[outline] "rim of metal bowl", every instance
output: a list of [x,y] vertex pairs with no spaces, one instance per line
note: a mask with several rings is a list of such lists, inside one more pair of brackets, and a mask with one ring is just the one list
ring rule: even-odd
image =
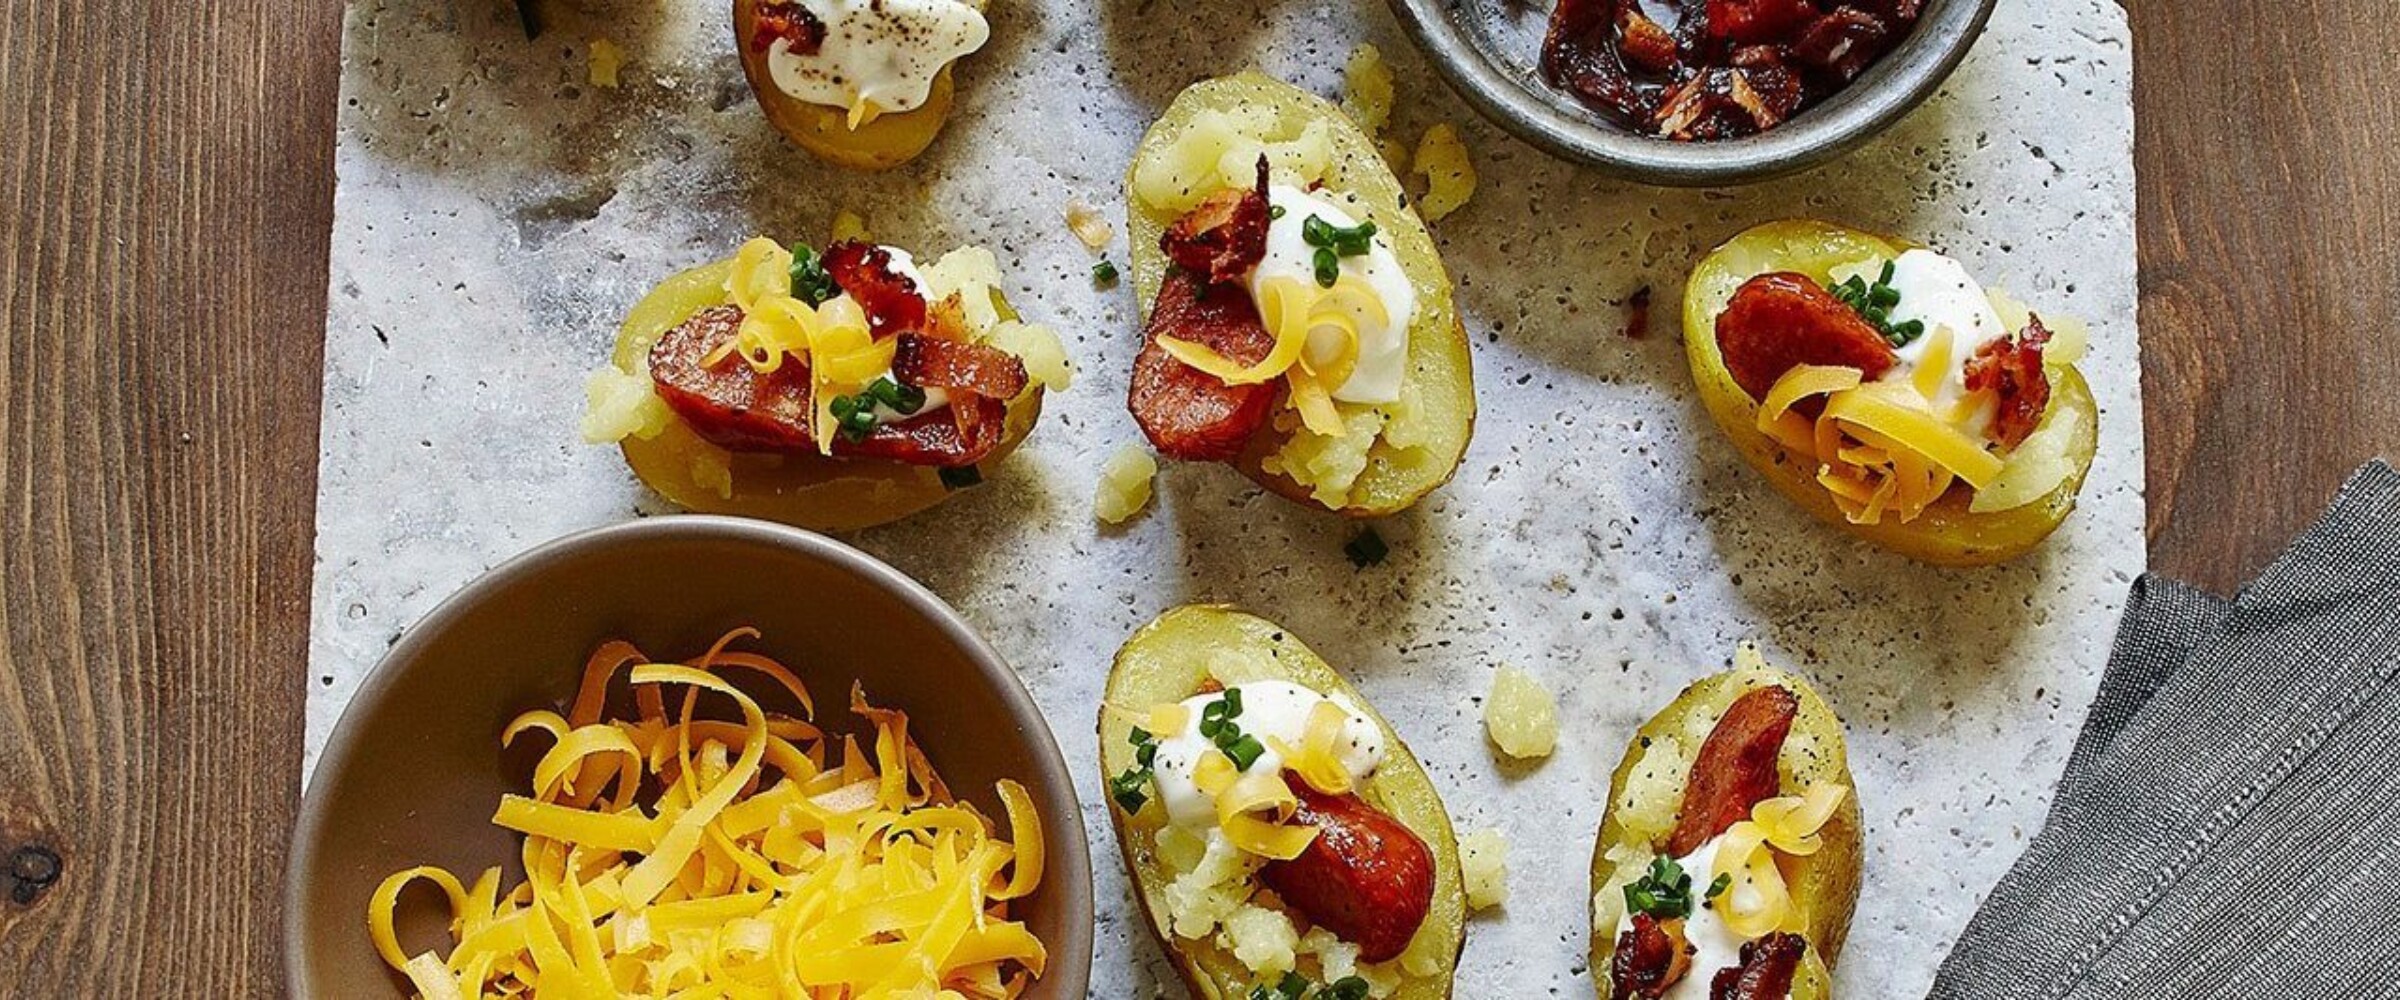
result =
[[1898,121],[1939,87],[1966,55],[1983,30],[1998,0],[1934,0],[1908,37],[1834,97],[1759,135],[1719,142],[1676,142],[1641,136],[1621,128],[1540,80],[1536,63],[1513,60],[1488,34],[1464,23],[1474,0],[1387,0],[1404,27],[1456,93],[1484,115],[1519,138],[1560,158],[1587,164],[1628,180],[1668,186],[1697,187],[1752,183],[1805,170],[1843,154]]
[[[1056,738],[1021,677],[952,606],[920,583],[873,556],[816,532],[753,519],[718,515],[682,514],[612,524],[572,533],[535,546],[474,577],[411,626],[373,668],[343,710],[314,769],[328,774],[349,765],[351,757],[367,752],[357,741],[354,719],[373,709],[399,677],[388,665],[409,658],[490,591],[557,560],[628,537],[677,534],[724,537],[802,552],[874,581],[894,593],[968,653],[968,659],[988,677],[1013,716],[1031,723],[1019,727],[1046,773],[1037,777],[1056,786],[1075,805],[1056,845],[1070,862],[1058,867],[1087,873],[1082,879],[1066,879],[1070,925],[1088,929],[1079,939],[1058,943],[1053,965],[1061,985],[1077,996],[1087,987],[1092,947],[1092,895],[1087,865],[1073,863],[1089,857],[1078,794]],[[321,783],[312,780],[304,794],[285,867],[283,938],[287,988],[297,997],[305,987],[301,943],[314,929],[305,925],[299,877],[328,831]]]

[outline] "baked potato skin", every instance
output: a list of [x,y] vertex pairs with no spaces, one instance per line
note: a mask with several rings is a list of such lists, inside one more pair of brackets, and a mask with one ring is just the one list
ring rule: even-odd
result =
[[[1618,867],[1607,856],[1610,849],[1629,840],[1620,812],[1629,781],[1643,762],[1646,744],[1654,749],[1674,740],[1685,756],[1698,750],[1698,741],[1686,738],[1702,719],[1709,728],[1739,696],[1765,686],[1782,686],[1797,694],[1800,707],[1779,763],[1786,793],[1796,793],[1810,781],[1837,781],[1852,790],[1821,832],[1823,847],[1807,858],[1778,857],[1778,863],[1794,899],[1807,908],[1809,950],[1793,989],[1792,1000],[1817,1000],[1831,995],[1831,967],[1838,961],[1857,902],[1863,863],[1862,819],[1856,783],[1849,770],[1846,741],[1840,719],[1808,682],[1796,675],[1761,665],[1738,668],[1696,680],[1638,730],[1611,778],[1608,802],[1592,857],[1592,885],[1595,897],[1590,949],[1594,983],[1603,1000],[1609,996],[1608,971],[1615,947],[1614,917],[1603,914],[1597,900]],[[1688,775],[1689,761],[1684,759],[1679,773]]]
[[[1135,163],[1167,144],[1204,111],[1259,106],[1274,108],[1283,122],[1328,121],[1333,153],[1326,180],[1329,187],[1356,192],[1416,287],[1419,311],[1410,329],[1409,381],[1417,387],[1436,433],[1426,448],[1374,453],[1354,489],[1351,503],[1334,511],[1349,517],[1382,517],[1404,510],[1452,478],[1472,435],[1476,413],[1469,340],[1454,305],[1453,286],[1429,232],[1409,204],[1404,190],[1373,144],[1338,107],[1311,93],[1254,71],[1195,83],[1180,94],[1136,146]],[[1129,167],[1127,197],[1130,268],[1143,315],[1157,297],[1167,264],[1158,239],[1176,216],[1150,207],[1135,192]],[[1259,463],[1282,444],[1282,436],[1269,428],[1234,464],[1259,485],[1294,502],[1321,507],[1307,488],[1285,476],[1266,472]]]
[[735,0],[733,16],[735,44],[746,78],[764,115],[779,132],[820,159],[837,166],[860,170],[886,170],[909,162],[930,146],[945,125],[955,96],[951,68],[945,67],[935,76],[925,104],[908,112],[882,115],[854,130],[847,123],[847,109],[815,104],[794,98],[776,87],[768,67],[769,53],[754,50],[751,44],[761,0]]
[[[1327,693],[1344,693],[1383,727],[1389,755],[1375,776],[1361,791],[1362,799],[1401,821],[1426,842],[1437,864],[1434,901],[1412,951],[1434,934],[1442,966],[1437,976],[1407,978],[1394,1000],[1446,1000],[1463,941],[1466,904],[1456,834],[1429,775],[1391,726],[1350,683],[1280,625],[1224,606],[1194,605],[1172,609],[1135,633],[1118,652],[1106,685],[1104,705],[1145,706],[1188,698],[1210,674],[1211,661],[1220,653],[1238,654],[1245,662],[1273,664],[1255,676],[1229,680],[1284,679]],[[1208,1000],[1244,1000],[1256,984],[1240,962],[1210,941],[1180,941],[1162,927],[1158,899],[1169,880],[1152,851],[1147,831],[1133,827],[1123,809],[1108,806],[1118,843],[1149,927],[1194,996]],[[1098,724],[1102,782],[1134,765],[1129,723],[1102,709]]]
[[[951,493],[935,469],[889,462],[839,460],[808,455],[731,454],[734,492],[727,498],[695,476],[695,459],[722,450],[702,439],[678,417],[654,438],[626,437],[619,446],[636,476],[667,500],[692,511],[755,517],[825,532],[849,531],[890,523],[943,502]],[[621,370],[636,372],[659,337],[700,310],[726,301],[723,286],[733,262],[726,260],[694,267],[668,278],[635,305],[621,325],[611,360]],[[1015,450],[1039,418],[1043,389],[1034,385],[1010,404],[1003,442],[979,465],[993,466]]]
[[2036,547],[2071,514],[2097,448],[2098,408],[2087,383],[2072,365],[2049,365],[2053,397],[2043,425],[2072,410],[2080,419],[2069,450],[2076,459],[2072,473],[2045,497],[2012,510],[1978,513],[1969,510],[1970,494],[1954,489],[1909,523],[1890,520],[1871,525],[1850,523],[1815,477],[1814,466],[1756,429],[1757,403],[1732,379],[1715,338],[1715,319],[1741,283],[1758,274],[1778,270],[1796,271],[1830,286],[1833,266],[1871,256],[1895,256],[1911,244],[1818,221],[1790,220],[1764,224],[1741,233],[1705,257],[1693,271],[1684,298],[1684,342],[1695,385],[1714,422],[1747,463],[1793,503],[1823,521],[1863,539],[1921,561],[1942,566],[1982,566],[2008,561]]

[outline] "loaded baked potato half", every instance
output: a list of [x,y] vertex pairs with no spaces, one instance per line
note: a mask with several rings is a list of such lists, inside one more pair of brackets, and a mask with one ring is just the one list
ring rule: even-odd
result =
[[1448,997],[1463,938],[1466,906],[1458,848],[1450,820],[1427,772],[1373,707],[1314,652],[1272,622],[1222,607],[1190,606],[1170,611],[1135,634],[1119,652],[1108,680],[1098,731],[1117,839],[1152,929],[1196,998],[1243,1000],[1261,991],[1277,1000],[1439,999]]
[[1229,462],[1278,495],[1348,515],[1373,517],[1403,510],[1451,477],[1471,437],[1475,410],[1469,347],[1436,246],[1372,142],[1325,100],[1255,72],[1197,83],[1183,91],[1138,145],[1128,180],[1129,239],[1135,287],[1149,319],[1131,383],[1128,405],[1154,447],[1169,458]]
[[1862,852],[1860,820],[1841,722],[1802,678],[1767,666],[1754,649],[1744,647],[1733,670],[1696,681],[1640,729],[1614,773],[1592,864],[1592,967],[1601,997],[1679,1000],[1820,1000],[1831,995],[1831,967],[1838,961],[1859,890]]
[[822,252],[758,237],[732,258],[673,275],[635,305],[621,325],[610,364],[591,376],[582,433],[592,443],[618,443],[635,474],[662,497],[691,510],[766,518],[817,530],[843,531],[887,523],[929,507],[981,479],[981,470],[1012,452],[1037,420],[1045,389],[1065,387],[1072,371],[1054,332],[1019,321],[1001,291],[998,263],[986,249],[963,248],[921,267],[905,251],[860,240],[838,240]]
[[1821,222],[1800,220],[1769,223],[1741,233],[1702,260],[1689,279],[1684,304],[1685,346],[1699,392],[1712,417],[1748,463],[1791,500],[1827,523],[1919,560],[1942,565],[1984,565],[2012,559],[2046,539],[2072,511],[2096,449],[2098,407],[2077,367],[2089,335],[2080,321],[2036,316],[2006,296],[1985,290],[1958,262],[1930,249]]
[[978,0],[734,0],[734,35],[744,72],[765,116],[782,134],[828,163],[856,169],[886,169],[912,160],[931,144],[946,122],[953,100],[952,64],[988,41],[989,27]]

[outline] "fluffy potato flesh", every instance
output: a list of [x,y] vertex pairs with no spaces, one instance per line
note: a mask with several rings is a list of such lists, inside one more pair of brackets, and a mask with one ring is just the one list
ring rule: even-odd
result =
[[[1644,871],[1676,823],[1695,754],[1730,705],[1743,694],[1766,686],[1782,686],[1797,694],[1800,708],[1777,761],[1785,794],[1799,794],[1811,783],[1837,782],[1852,790],[1820,832],[1824,846],[1809,857],[1778,856],[1777,862],[1793,898],[1806,916],[1808,949],[1792,993],[1793,1000],[1819,1000],[1830,995],[1830,971],[1840,954],[1858,895],[1863,854],[1858,789],[1849,769],[1842,723],[1821,696],[1801,677],[1767,666],[1746,648],[1735,669],[1696,681],[1639,729],[1614,773],[1592,863],[1593,904],[1591,946],[1593,978],[1603,999],[1609,995],[1608,969],[1615,950],[1617,923],[1623,912],[1623,887]],[[1710,975],[1714,970],[1694,970],[1693,975]]]
[[1827,523],[1905,555],[1939,565],[1974,566],[2002,562],[2023,554],[2048,537],[2070,514],[2097,447],[2098,408],[2087,383],[2071,364],[2047,364],[2052,401],[2032,439],[2054,450],[2069,467],[2063,479],[2043,497],[2008,510],[1971,512],[1972,493],[1963,486],[1955,487],[1913,520],[1854,525],[1845,517],[1816,477],[1816,465],[1806,456],[1794,454],[1757,428],[1758,404],[1736,382],[1726,366],[1715,336],[1715,321],[1737,289],[1752,276],[1774,271],[1798,272],[1831,287],[1834,269],[1868,259],[1896,257],[1910,244],[1818,221],[1795,220],[1764,224],[1741,233],[1704,258],[1689,278],[1684,299],[1685,348],[1697,389],[1712,418],[1745,460],[1791,501]]
[[[1381,516],[1405,509],[1452,477],[1471,436],[1476,411],[1468,340],[1454,306],[1452,286],[1430,236],[1373,143],[1331,102],[1253,71],[1197,83],[1183,91],[1140,141],[1128,179],[1128,231],[1133,279],[1144,310],[1156,299],[1167,263],[1158,245],[1161,232],[1201,197],[1226,185],[1224,166],[1234,166],[1238,184],[1247,184],[1257,145],[1265,146],[1281,181],[1322,180],[1328,188],[1355,193],[1415,285],[1418,311],[1409,329],[1409,355],[1402,400],[1370,439],[1345,441],[1307,436],[1287,409],[1265,430],[1236,464],[1255,481],[1280,495],[1353,516]],[[1365,464],[1341,503],[1326,503],[1308,480],[1311,468],[1343,468]],[[1174,147],[1193,130],[1223,130],[1226,156],[1196,159]]]
[[[891,462],[839,459],[810,455],[732,453],[703,439],[685,423],[670,414],[654,437],[626,436],[619,445],[636,476],[669,501],[693,511],[757,517],[821,531],[854,530],[891,522],[939,504],[951,494],[936,469]],[[700,310],[726,302],[724,283],[732,267],[730,259],[676,273],[637,303],[622,322],[611,360],[620,372],[647,380],[647,355],[658,338]],[[1040,414],[1043,390],[1037,384],[1010,402],[1002,443],[978,465],[988,468],[1000,462],[1022,442]],[[994,290],[995,303],[1004,317],[1014,316]]]
[[888,169],[909,162],[929,147],[946,123],[955,96],[950,67],[945,67],[935,76],[925,104],[907,112],[882,115],[853,130],[848,123],[848,109],[800,101],[776,87],[768,67],[769,53],[756,50],[748,41],[753,37],[761,0],[735,0],[734,34],[744,73],[766,118],[780,133],[821,159],[841,167],[865,170]]
[[[1437,876],[1432,907],[1400,963],[1422,958],[1434,971],[1405,976],[1392,996],[1401,1000],[1439,1000],[1450,996],[1452,978],[1463,939],[1466,904],[1458,844],[1452,824],[1429,775],[1388,723],[1353,686],[1284,628],[1266,620],[1219,606],[1188,606],[1169,611],[1131,637],[1117,655],[1106,686],[1105,704],[1139,709],[1189,698],[1209,677],[1228,684],[1259,680],[1286,680],[1327,694],[1344,694],[1382,726],[1389,754],[1373,778],[1358,790],[1364,800],[1404,824],[1427,844],[1434,858]],[[1259,983],[1248,967],[1210,939],[1182,939],[1167,928],[1165,894],[1171,878],[1150,830],[1132,823],[1121,808],[1109,807],[1120,847],[1151,928],[1196,997],[1206,1000],[1242,1000]],[[1104,710],[1098,723],[1103,781],[1134,765],[1134,752],[1128,740],[1133,723]]]

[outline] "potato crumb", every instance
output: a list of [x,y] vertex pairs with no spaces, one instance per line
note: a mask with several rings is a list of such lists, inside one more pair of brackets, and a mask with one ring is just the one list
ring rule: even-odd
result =
[[1394,84],[1393,73],[1375,45],[1362,43],[1350,57],[1345,67],[1345,94],[1342,107],[1372,139],[1387,122],[1394,103]]
[[1477,178],[1469,153],[1454,128],[1445,122],[1429,127],[1421,138],[1414,157],[1414,173],[1426,178],[1426,191],[1418,200],[1417,208],[1421,216],[1429,222],[1444,218],[1466,203],[1475,191]]
[[1484,719],[1490,740],[1506,755],[1518,759],[1545,758],[1554,751],[1558,731],[1557,706],[1553,694],[1529,673],[1504,664],[1497,672],[1484,706]]
[[1078,198],[1069,202],[1065,209],[1065,220],[1071,231],[1090,251],[1097,253],[1107,248],[1114,240],[1114,228],[1097,209]]
[[611,365],[592,374],[586,381],[586,406],[580,428],[583,439],[590,444],[613,444],[631,437],[647,440],[659,435],[672,419],[672,412],[656,394],[643,364],[644,371],[630,373]]
[[1129,443],[1120,447],[1103,465],[1095,501],[1095,513],[1100,521],[1110,524],[1123,523],[1144,509],[1151,499],[1153,478],[1158,470],[1156,460],[1147,450],[1136,444]]
[[590,43],[588,53],[588,81],[593,86],[608,89],[617,89],[620,84],[620,72],[624,61],[624,51],[606,37],[596,37]]
[[1474,910],[1483,910],[1504,903],[1508,897],[1506,859],[1509,845],[1503,833],[1496,829],[1482,829],[1470,833],[1459,840],[1462,873],[1469,907]]
[[851,210],[843,209],[836,214],[831,227],[831,242],[840,242],[848,240],[866,241],[870,239],[868,228],[863,218]]
[[1050,327],[1011,320],[1001,320],[986,333],[986,343],[1019,357],[1033,383],[1053,392],[1066,390],[1073,381],[1073,364],[1057,334]]

